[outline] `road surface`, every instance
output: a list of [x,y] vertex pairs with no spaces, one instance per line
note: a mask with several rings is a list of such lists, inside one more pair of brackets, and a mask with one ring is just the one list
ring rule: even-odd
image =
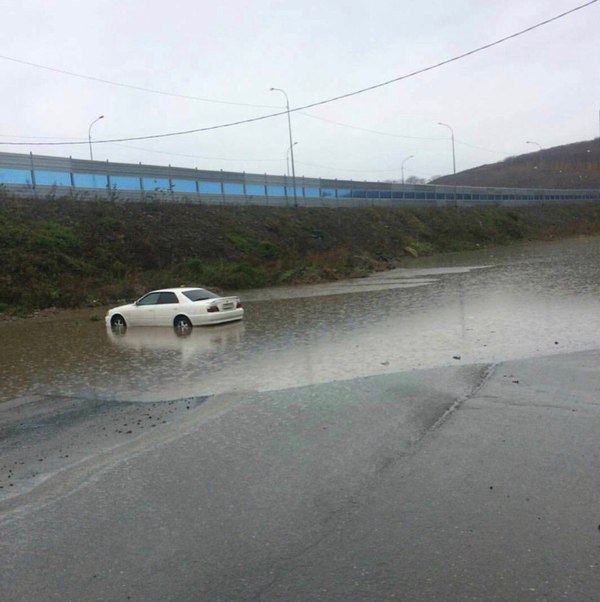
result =
[[[4,602],[54,601],[338,601],[597,601],[600,590],[600,351],[586,352],[491,364],[449,367],[366,377],[269,392],[247,392],[179,402],[176,409],[155,405],[156,426],[126,434],[118,421],[141,421],[142,409],[131,405],[123,415],[104,407],[75,417],[62,400],[41,421],[33,399],[20,423],[14,419],[16,403],[4,410],[13,421],[5,431],[0,516],[0,599]],[[8,469],[21,481],[7,494]],[[30,479],[34,464],[49,466]]]

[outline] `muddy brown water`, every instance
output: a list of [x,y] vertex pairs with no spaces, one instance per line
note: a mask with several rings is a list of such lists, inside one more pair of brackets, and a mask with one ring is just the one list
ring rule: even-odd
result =
[[155,401],[235,391],[275,389],[418,368],[497,361],[598,348],[600,344],[600,237],[545,243],[532,243],[503,248],[417,259],[406,268],[375,274],[369,278],[310,286],[282,287],[241,292],[247,313],[244,322],[206,328],[195,328],[188,337],[180,337],[170,328],[130,328],[122,335],[115,335],[104,326],[104,308],[63,312],[49,318],[0,322],[0,401],[33,394],[51,394],[110,400]]

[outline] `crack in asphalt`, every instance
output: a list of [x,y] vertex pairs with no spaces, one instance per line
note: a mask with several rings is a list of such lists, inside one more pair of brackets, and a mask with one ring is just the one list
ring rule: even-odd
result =
[[441,427],[464,403],[477,396],[478,394],[492,378],[501,364],[500,363],[488,364],[480,381],[473,388],[471,392],[455,401],[430,428],[425,431],[420,439],[415,443],[418,443],[426,437]]
[[316,548],[336,532],[336,519],[341,519],[346,523],[353,514],[359,512],[363,504],[357,499],[364,491],[370,491],[377,480],[394,465],[402,460],[415,455],[422,444],[429,436],[437,431],[469,400],[475,398],[495,374],[500,363],[494,363],[487,366],[480,379],[473,387],[469,393],[454,401],[435,422],[422,431],[421,435],[409,443],[408,449],[393,457],[387,456],[382,464],[346,499],[336,508],[330,511],[321,521],[323,530],[319,537],[311,543],[287,557],[279,559],[280,568],[275,569],[275,574],[271,580],[260,587],[249,599],[253,602],[258,602],[287,574],[293,570],[293,565],[307,553]]

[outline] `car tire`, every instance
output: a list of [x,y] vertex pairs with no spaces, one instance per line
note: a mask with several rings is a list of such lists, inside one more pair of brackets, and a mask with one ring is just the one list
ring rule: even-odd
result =
[[173,324],[175,329],[182,331],[186,331],[192,329],[192,324],[189,318],[182,315],[178,315],[174,320]]
[[125,319],[120,314],[116,314],[111,317],[110,325],[111,324],[112,329],[125,329],[127,326]]

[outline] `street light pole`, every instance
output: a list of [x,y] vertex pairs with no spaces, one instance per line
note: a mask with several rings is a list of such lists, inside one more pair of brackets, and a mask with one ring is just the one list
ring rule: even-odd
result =
[[88,130],[88,139],[90,155],[90,160],[93,160],[92,148],[91,133],[92,126],[98,121],[104,118],[104,115],[100,116],[90,123]]
[[294,142],[292,146],[287,149],[286,156],[286,173],[289,177],[289,156],[290,152],[292,149],[292,147],[298,144],[297,140],[296,142]]
[[438,125],[440,125],[448,128],[451,132],[452,149],[453,167],[453,173],[455,176],[456,172],[455,149],[455,144],[453,128],[449,125],[444,123],[438,122]]
[[534,141],[526,141],[526,144],[530,144],[538,146],[539,150],[541,151],[543,150],[542,146],[538,143]]
[[402,180],[402,184],[406,183],[405,182],[404,173],[404,163],[415,156],[411,155],[409,157],[405,158],[402,162],[401,166]]
[[297,200],[295,167],[293,147],[294,146],[292,134],[290,111],[289,101],[287,93],[282,88],[276,88],[272,87],[269,91],[278,91],[284,94],[286,101],[286,106],[288,122],[289,140],[289,148],[291,157],[292,173],[293,196],[294,200],[294,206],[297,207],[298,205]]

